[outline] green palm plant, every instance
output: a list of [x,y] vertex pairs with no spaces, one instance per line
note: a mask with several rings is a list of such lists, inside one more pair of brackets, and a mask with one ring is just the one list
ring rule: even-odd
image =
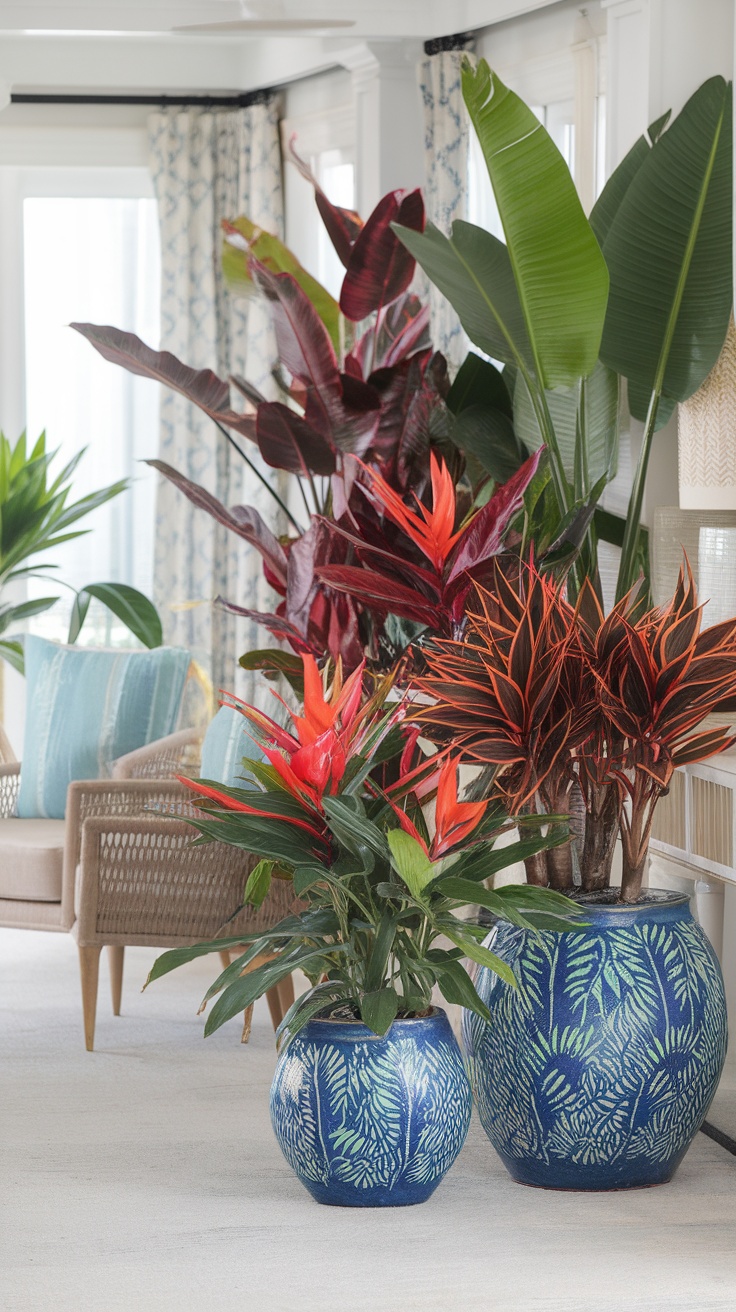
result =
[[[48,596],[18,603],[3,600],[3,593],[14,583],[33,576],[46,578],[49,571],[58,569],[57,564],[42,560],[43,554],[90,530],[73,527],[94,510],[126,489],[128,480],[122,480],[70,502],[71,480],[85,451],[80,451],[55,475],[50,469],[56,453],[47,451],[44,433],[29,452],[25,434],[14,444],[0,431],[0,657],[23,673],[23,651],[21,643],[6,635],[11,626],[49,609],[59,596]],[[90,584],[76,596],[69,641],[75,641],[85,617],[92,596],[97,596],[149,647],[162,642],[160,621],[152,603],[137,591],[118,584]]]
[[[596,531],[622,547],[617,597],[627,594],[641,570],[648,572],[646,533],[639,526],[653,435],[668,419],[676,403],[688,399],[703,382],[723,348],[732,302],[731,235],[731,85],[716,76],[698,89],[668,129],[669,113],[652,125],[616,169],[587,220],[563,157],[531,110],[481,61],[476,70],[465,62],[462,93],[486,161],[506,239],[505,243],[472,223],[455,222],[449,236],[429,223],[424,233],[395,228],[403,242],[454,307],[472,343],[504,367],[500,379],[490,365],[479,371],[477,357],[458,375],[461,386],[472,380],[473,425],[463,425],[461,408],[455,438],[475,456],[500,444],[512,464],[543,443],[548,451],[555,516],[567,521],[587,516],[588,532],[570,578],[573,594],[587,575],[598,590]],[[644,433],[626,521],[593,512],[617,465],[620,382],[626,381],[630,414],[644,422]],[[544,501],[540,497],[535,510],[544,519]]]

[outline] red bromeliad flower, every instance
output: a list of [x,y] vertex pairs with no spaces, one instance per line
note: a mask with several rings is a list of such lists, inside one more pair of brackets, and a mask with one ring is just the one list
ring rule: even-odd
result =
[[413,510],[387,482],[377,470],[365,465],[361,466],[369,482],[363,488],[371,498],[396,525],[402,529],[440,573],[443,569],[449,553],[461,536],[461,531],[454,532],[456,513],[456,499],[455,486],[445,463],[438,460],[432,451],[430,455],[430,468],[432,492],[432,506],[431,510],[415,496],[419,513]]
[[[336,794],[351,760],[374,752],[391,729],[406,713],[401,701],[387,714],[382,708],[392,680],[388,678],[375,695],[367,699],[364,684],[364,662],[344,682],[339,664],[327,695],[315,659],[307,654],[302,656],[304,679],[304,701],[301,715],[289,710],[294,732],[280,725],[271,717],[229,693],[225,702],[241,713],[254,726],[254,737],[270,765],[251,762],[251,771],[264,786],[264,791],[246,794],[240,789],[237,796],[195,780],[181,779],[199,795],[227,810],[257,816],[271,816],[308,832],[323,843],[330,842],[322,805],[323,797]],[[277,810],[273,810],[274,796],[284,798]]]
[[318,578],[332,589],[360,599],[362,604],[422,625],[442,636],[457,636],[464,623],[466,599],[474,583],[485,582],[495,557],[502,551],[506,532],[522,507],[524,494],[537,470],[542,453],[540,447],[504,485],[498,486],[488,502],[456,527],[458,515],[455,486],[446,465],[431,454],[432,508],[417,500],[418,512],[408,505],[375,468],[362,464],[360,487],[373,508],[403,532],[404,542],[391,541],[380,531],[367,533],[367,525],[353,516],[353,528],[332,524],[329,531],[351,543],[361,564],[328,564],[315,567]]
[[[421,786],[412,790],[417,797],[422,796],[436,788],[435,821],[435,833],[431,844],[427,844],[410,818],[392,799],[389,794],[388,799],[403,829],[418,842],[429,859],[433,861],[445,856],[473,833],[486,812],[488,801],[459,802],[457,782],[458,759],[448,757],[428,775],[424,776]],[[389,793],[406,786],[406,776]]]

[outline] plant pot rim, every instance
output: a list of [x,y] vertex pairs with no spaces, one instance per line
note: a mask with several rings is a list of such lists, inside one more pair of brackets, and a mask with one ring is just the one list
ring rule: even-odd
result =
[[367,1038],[378,1041],[385,1040],[395,1027],[411,1026],[436,1020],[446,1018],[446,1013],[444,1009],[433,1005],[428,1014],[420,1016],[402,1017],[395,1018],[384,1035],[377,1035],[361,1020],[353,1018],[327,1017],[314,1017],[304,1026],[304,1030],[314,1026],[323,1026],[333,1030],[337,1028],[341,1030],[340,1038],[353,1038],[363,1040]]
[[691,895],[683,892],[654,888],[643,889],[638,899],[632,903],[620,900],[620,890],[616,887],[592,892],[572,891],[567,894],[571,899],[586,909],[597,910],[614,913],[627,913],[657,909],[668,909],[690,904]]

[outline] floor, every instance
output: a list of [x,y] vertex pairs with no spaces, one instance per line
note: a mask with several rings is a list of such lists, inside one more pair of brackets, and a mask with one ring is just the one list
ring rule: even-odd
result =
[[[623,1312],[736,1309],[736,1158],[700,1133],[673,1184],[660,1189],[604,1195],[547,1194],[512,1184],[476,1121],[457,1164],[431,1200],[422,1207],[369,1212],[321,1208],[311,1200],[287,1168],[271,1134],[266,1103],[275,1054],[265,1006],[257,1010],[251,1044],[241,1048],[237,1019],[205,1042],[196,1009],[211,972],[202,961],[139,993],[153,953],[139,948],[128,951],[122,1017],[113,1019],[102,979],[96,1053],[84,1051],[74,944],[67,937],[0,930],[0,1307],[3,1312],[372,1312]],[[736,1134],[736,1080],[731,1073],[718,1099],[723,1128]]]

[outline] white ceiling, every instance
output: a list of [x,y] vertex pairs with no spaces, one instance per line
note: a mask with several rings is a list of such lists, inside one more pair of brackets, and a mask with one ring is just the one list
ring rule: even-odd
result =
[[[246,18],[269,20],[329,19],[354,20],[353,37],[424,37],[442,35],[493,23],[543,6],[552,0],[75,0],[0,0],[0,31],[22,34],[55,32],[168,34],[176,27],[224,22]],[[247,34],[228,34],[228,38],[246,41],[253,38]],[[177,35],[178,40],[192,40],[191,35]]]
[[[554,0],[197,0],[0,0],[0,82],[16,91],[49,92],[207,92],[248,90],[276,86],[337,66],[356,67],[369,43],[414,60],[421,40],[476,29],[550,5]],[[245,17],[269,20],[352,19],[354,26],[311,34],[285,30],[278,34],[262,30],[215,32],[181,32],[174,29],[237,20]]]

